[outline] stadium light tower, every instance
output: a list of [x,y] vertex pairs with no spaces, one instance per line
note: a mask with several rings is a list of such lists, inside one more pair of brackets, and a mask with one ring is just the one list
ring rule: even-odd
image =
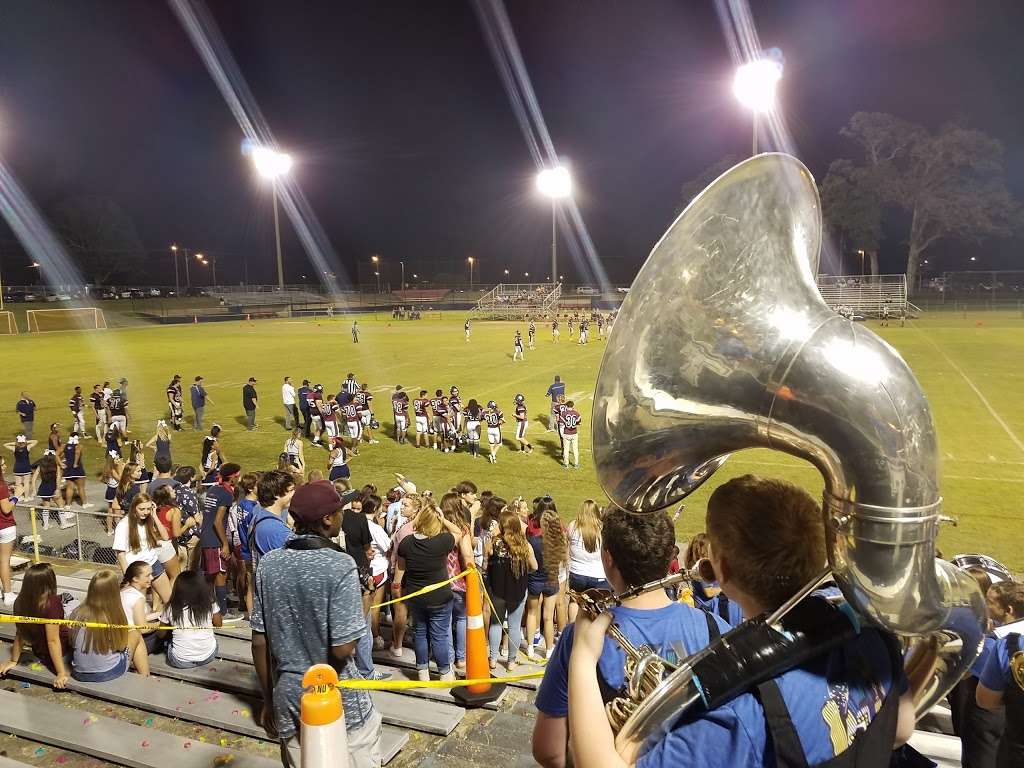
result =
[[552,213],[552,239],[551,262],[551,275],[557,275],[557,205],[559,200],[569,197],[572,192],[572,181],[570,173],[565,166],[559,165],[542,170],[537,176],[536,183],[538,191],[543,195],[551,199]]
[[278,281],[279,291],[284,289],[282,254],[279,222],[278,199],[277,189],[280,178],[291,170],[292,164],[291,156],[268,147],[254,147],[251,152],[254,165],[259,174],[270,181],[272,185]]
[[380,270],[381,258],[376,254],[371,256],[371,261],[373,264],[375,271],[374,273],[376,277],[377,289],[378,295],[381,291],[380,276]]
[[471,292],[473,288],[473,272],[475,260],[471,255],[467,260],[469,267],[469,286]]
[[737,99],[753,112],[753,139],[752,144],[753,154],[756,155],[758,150],[758,133],[760,114],[769,112],[775,105],[776,88],[784,70],[780,57],[763,56],[744,64],[737,68],[733,83],[733,92]]

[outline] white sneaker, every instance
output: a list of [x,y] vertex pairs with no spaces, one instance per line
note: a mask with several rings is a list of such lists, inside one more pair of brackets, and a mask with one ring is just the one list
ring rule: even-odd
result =
[[448,669],[450,670],[440,675],[439,679],[443,681],[453,681],[456,679],[454,671],[452,669]]
[[69,521],[67,522],[63,522],[59,524],[59,530],[66,530],[75,527],[75,523]]
[[396,648],[391,646],[390,651],[391,655],[397,658],[403,658],[403,648],[401,647]]
[[3,603],[6,605],[12,605],[14,604],[17,594],[12,592],[10,593],[4,593],[3,598]]
[[418,680],[426,682],[430,681],[430,675],[429,670],[425,669],[418,669],[417,674]]

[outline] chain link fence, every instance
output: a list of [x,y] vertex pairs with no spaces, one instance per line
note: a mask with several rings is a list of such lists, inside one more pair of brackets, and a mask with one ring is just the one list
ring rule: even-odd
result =
[[109,565],[118,565],[116,555],[112,547],[113,537],[112,532],[116,522],[103,507],[96,509],[49,507],[36,504],[19,503],[15,509],[17,532],[15,552],[34,559],[41,557]]

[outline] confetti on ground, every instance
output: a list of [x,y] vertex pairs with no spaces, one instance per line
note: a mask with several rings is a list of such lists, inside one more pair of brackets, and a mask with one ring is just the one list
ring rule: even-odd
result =
[[154,719],[152,718],[147,718],[144,723],[147,727],[152,727],[154,723]]
[[38,662],[34,662],[30,664],[29,668],[34,671],[43,671],[43,665]]
[[201,735],[199,738],[199,741],[203,743],[204,743],[208,740],[207,739],[205,735]]
[[46,749],[42,747],[38,747],[33,753],[37,756],[41,756],[45,754],[46,753]]
[[227,746],[228,742],[229,741],[225,738],[220,738],[219,741],[220,746],[223,747]]
[[67,762],[68,762],[68,757],[65,755],[61,755],[56,758],[55,762],[59,764],[63,764]]
[[216,701],[220,698],[221,694],[217,691],[212,691],[206,698],[206,702],[212,702]]
[[186,749],[190,749],[192,745],[192,741],[187,741],[183,743],[183,748]]
[[21,682],[20,685],[21,688],[26,689],[31,687],[31,684],[27,682]]
[[147,740],[143,740],[140,745],[143,748],[147,748],[150,746],[150,742]]
[[218,767],[221,766],[225,766],[231,763],[234,759],[234,755],[229,754],[216,757],[213,762],[213,765]]
[[90,715],[83,720],[83,725],[88,726],[94,723],[98,722],[98,718],[94,715]]

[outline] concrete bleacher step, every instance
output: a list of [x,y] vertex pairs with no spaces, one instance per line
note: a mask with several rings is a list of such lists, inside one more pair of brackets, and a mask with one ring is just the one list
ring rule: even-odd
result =
[[25,768],[28,764],[16,761],[6,756],[0,756],[0,768]]
[[109,717],[89,715],[84,718],[81,711],[11,692],[0,690],[0,730],[39,742],[132,768],[211,768],[230,764],[234,768],[278,768],[280,762],[231,749],[180,737],[151,728],[137,726]]
[[[450,734],[466,714],[463,708],[438,701],[425,701],[384,691],[370,691],[371,697],[386,724],[442,735]],[[151,675],[190,683],[224,693],[237,694],[257,699],[262,697],[254,666],[221,660],[202,667],[179,669],[168,665],[163,655],[150,655],[149,660]],[[15,626],[11,624],[0,624],[0,639],[14,641]]]
[[[116,680],[103,683],[87,683],[69,679],[66,689],[97,699],[179,719],[262,740],[273,741],[259,724],[260,701],[251,697],[211,690],[179,681],[154,677],[147,678],[131,672]],[[23,662],[8,673],[11,678],[42,685],[52,685],[53,674],[34,659],[30,653],[23,652]],[[408,733],[392,726],[384,725],[382,737],[382,748],[387,762],[396,755],[408,740]],[[8,653],[10,644],[4,641],[0,645]]]
[[939,768],[960,768],[962,764],[961,760],[962,748],[960,739],[952,736],[915,730],[909,742],[912,747],[926,757],[934,761]]

